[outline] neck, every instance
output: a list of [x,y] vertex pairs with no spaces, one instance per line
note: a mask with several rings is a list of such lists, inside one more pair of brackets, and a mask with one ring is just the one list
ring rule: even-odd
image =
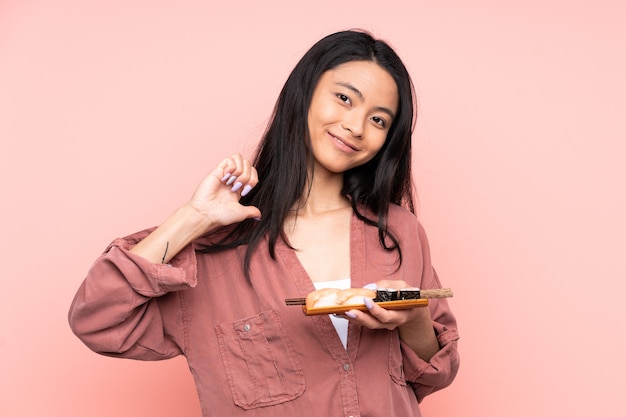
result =
[[310,185],[307,190],[308,192],[303,195],[301,200],[294,209],[298,211],[299,215],[318,214],[343,209],[350,207],[350,202],[348,198],[341,193],[343,186],[343,174],[330,173],[326,171],[318,169],[310,179]]

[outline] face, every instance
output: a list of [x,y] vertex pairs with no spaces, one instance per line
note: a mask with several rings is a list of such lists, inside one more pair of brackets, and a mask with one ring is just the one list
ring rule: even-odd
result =
[[396,84],[391,75],[376,63],[365,61],[352,61],[329,70],[322,74],[313,93],[308,116],[308,126],[315,163],[316,174],[321,170],[334,174],[342,173],[347,170],[361,165],[371,160],[381,148],[385,142],[387,135],[397,113],[399,97]]

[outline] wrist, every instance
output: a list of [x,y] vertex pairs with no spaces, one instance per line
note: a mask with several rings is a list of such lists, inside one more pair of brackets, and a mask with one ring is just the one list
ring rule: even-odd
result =
[[427,307],[417,307],[418,311],[416,315],[413,319],[398,327],[398,331],[400,339],[411,347],[423,360],[428,361],[440,348],[435,330],[432,323],[430,313]]
[[219,223],[210,216],[196,208],[193,204],[187,203],[176,210],[176,212],[170,217],[174,218],[177,223],[180,222],[179,226],[181,229],[186,231],[190,242],[206,233],[219,227]]

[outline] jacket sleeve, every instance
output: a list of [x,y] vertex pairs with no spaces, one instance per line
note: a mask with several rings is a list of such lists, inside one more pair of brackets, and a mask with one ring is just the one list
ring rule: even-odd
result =
[[168,265],[153,264],[141,257],[129,252],[130,248],[147,235],[150,229],[131,236],[113,241],[92,266],[74,298],[69,313],[69,322],[72,330],[91,350],[104,355],[146,360],[157,360],[171,358],[184,352],[184,324],[181,291],[196,285],[196,271],[195,252],[191,245],[176,255]]
[[[404,369],[406,380],[412,384],[420,403],[425,396],[450,385],[456,376],[460,362],[457,344],[459,338],[456,320],[449,307],[447,299],[431,299],[429,305],[433,326],[441,349],[427,362],[421,359],[408,345],[401,343],[404,360]],[[429,248],[425,232],[420,224],[418,228],[423,264],[421,284],[420,288],[442,288],[441,284],[435,270],[431,265]]]

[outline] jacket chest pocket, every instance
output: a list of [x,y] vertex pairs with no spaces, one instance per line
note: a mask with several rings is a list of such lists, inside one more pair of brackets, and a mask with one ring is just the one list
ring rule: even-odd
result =
[[304,377],[301,366],[276,310],[271,310],[230,323],[217,324],[215,328],[220,351],[234,402],[243,409],[251,409],[279,404],[295,399],[302,395],[305,389]]

